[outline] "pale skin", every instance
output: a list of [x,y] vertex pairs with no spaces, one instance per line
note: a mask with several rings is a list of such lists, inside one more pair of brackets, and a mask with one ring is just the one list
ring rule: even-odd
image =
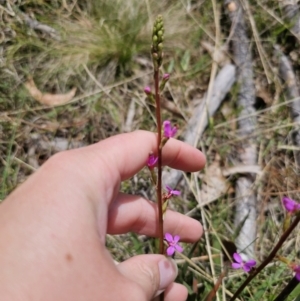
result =
[[[187,292],[185,287],[174,282],[177,272],[172,262],[162,255],[140,255],[116,265],[105,245],[105,235],[132,232],[154,237],[158,236],[156,203],[146,200],[139,196],[127,195],[119,192],[120,182],[130,178],[145,166],[149,153],[156,150],[156,134],[144,131],[137,131],[132,133],[118,135],[84,148],[62,152],[52,157],[36,172],[13,192],[7,198],[0,206],[0,290],[1,300],[19,301],[69,301],[112,301],[116,300],[129,301],[151,301],[159,291],[165,290],[165,301],[181,301],[186,299]],[[204,155],[198,150],[173,138],[169,140],[163,150],[163,164],[174,168],[192,172],[200,170],[205,164]],[[164,231],[176,235],[180,235],[182,241],[193,242],[199,240],[202,234],[202,227],[198,221],[173,211],[168,211],[165,218]]]

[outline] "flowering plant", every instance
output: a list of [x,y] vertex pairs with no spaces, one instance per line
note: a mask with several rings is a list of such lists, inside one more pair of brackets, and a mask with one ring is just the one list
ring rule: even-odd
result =
[[249,260],[245,262],[242,259],[241,255],[239,253],[235,253],[234,252],[233,257],[235,261],[236,262],[232,263],[232,268],[236,269],[240,269],[241,268],[246,272],[250,272],[251,269],[256,265],[256,261],[252,259]]
[[[161,78],[159,72],[163,59],[163,51],[164,29],[163,21],[161,16],[158,16],[155,21],[153,27],[151,51],[154,69],[154,93],[150,86],[146,86],[144,90],[146,97],[155,103],[156,111],[157,137],[157,148],[149,154],[146,164],[150,171],[152,181],[156,188],[158,208],[158,218],[159,240],[159,254],[165,254],[164,243],[164,238],[168,245],[166,252],[167,256],[173,256],[176,251],[181,252],[183,251],[182,247],[178,244],[180,237],[177,235],[173,236],[169,233],[164,234],[163,221],[168,205],[168,201],[171,197],[180,195],[180,191],[174,189],[167,185],[166,187],[167,193],[162,191],[162,149],[170,138],[174,138],[177,132],[177,127],[171,124],[171,121],[165,120],[162,124],[161,117],[161,112],[160,93],[164,88],[170,77],[170,74],[166,73]],[[157,167],[157,172],[156,174],[155,167]]]

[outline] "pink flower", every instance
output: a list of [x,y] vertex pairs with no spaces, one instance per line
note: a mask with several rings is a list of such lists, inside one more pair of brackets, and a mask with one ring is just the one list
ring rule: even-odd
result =
[[166,252],[168,256],[172,256],[175,252],[176,251],[180,252],[180,254],[183,250],[183,249],[178,243],[180,239],[180,236],[176,235],[175,235],[173,239],[173,237],[170,233],[166,233],[165,236],[165,240],[166,240],[168,244],[168,248],[167,248]]
[[151,88],[148,86],[147,85],[144,89],[145,94],[150,95],[151,93]]
[[288,212],[294,212],[300,210],[300,204],[293,200],[287,197],[283,197],[282,201],[285,208]]
[[170,74],[166,73],[163,75],[163,80],[168,80],[170,78]]
[[169,138],[170,138],[174,137],[177,132],[177,130],[176,126],[172,127],[170,121],[167,120],[163,122],[164,133],[164,137]]
[[168,195],[167,195],[168,197],[166,198],[170,198],[172,196],[178,196],[182,193],[181,192],[177,190],[173,190],[170,186],[166,185],[166,189],[168,190]]
[[300,265],[297,265],[293,266],[292,270],[293,268],[293,270],[296,274],[295,275],[296,279],[300,282]]
[[153,168],[158,160],[158,157],[154,156],[154,154],[152,153],[150,153],[147,161],[147,165],[150,169]]
[[252,259],[248,260],[247,262],[243,262],[242,258],[241,258],[240,254],[234,252],[233,257],[236,262],[234,263],[232,263],[232,268],[237,269],[244,268],[242,269],[246,272],[248,272],[256,265],[256,261]]

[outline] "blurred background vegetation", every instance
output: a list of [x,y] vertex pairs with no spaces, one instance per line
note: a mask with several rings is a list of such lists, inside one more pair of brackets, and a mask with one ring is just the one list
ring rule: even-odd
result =
[[[69,0],[17,0],[5,1],[1,0],[0,6],[0,200],[4,198],[46,160],[56,152],[97,142],[112,135],[138,129],[155,131],[154,107],[144,98],[143,87],[152,84],[152,66],[150,54],[151,36],[151,27],[156,16],[161,13],[165,22],[164,71],[171,73],[171,78],[162,98],[173,106],[174,110],[163,109],[163,119],[167,118],[179,124],[179,140],[193,111],[206,91],[209,83],[212,65],[212,58],[202,43],[215,44],[216,21],[221,27],[221,44],[228,45],[227,51],[229,60],[231,50],[228,40],[231,26],[222,1],[216,1],[220,18],[215,21],[211,0],[127,0],[87,0],[83,1]],[[258,125],[256,134],[259,150],[259,164],[266,171],[261,179],[256,183],[259,196],[258,219],[258,237],[255,243],[258,262],[270,251],[281,230],[283,215],[280,199],[283,194],[299,199],[299,171],[295,163],[291,135],[292,124],[288,106],[275,106],[285,101],[284,88],[278,77],[278,65],[273,46],[279,44],[292,61],[296,75],[299,76],[299,44],[289,29],[291,25],[284,21],[284,17],[278,1],[248,1],[259,36],[259,42],[267,54],[271,72],[270,77],[266,77],[247,16],[254,68]],[[223,265],[220,241],[224,239],[234,240],[233,224],[234,188],[235,175],[226,179],[228,186],[226,193],[205,207],[198,209],[195,194],[188,186],[183,188],[182,199],[176,199],[171,206],[203,222],[203,217],[207,218],[209,243],[204,239],[192,246],[186,246],[185,254],[193,259],[199,270],[178,258],[180,269],[178,281],[186,285],[189,291],[189,300],[203,300],[212,287],[212,275],[220,275]],[[208,158],[208,167],[218,159],[217,169],[230,167],[239,143],[236,134],[236,119],[239,109],[236,104],[237,84],[228,95],[222,106],[210,120],[199,146]],[[273,300],[290,278],[291,274],[282,264],[274,263],[261,273],[239,300]],[[154,242],[144,237],[130,234],[121,236],[108,237],[107,243],[116,260],[123,260],[136,254],[153,251]],[[147,171],[142,171],[139,175],[123,183],[123,190],[153,199],[153,192]],[[244,274],[230,271],[217,300],[226,300],[245,278]],[[31,78],[38,90],[50,94],[50,106],[37,101],[24,85]],[[299,236],[296,232],[285,245],[282,252],[296,258],[299,253]],[[72,88],[76,88],[76,95],[65,104],[51,105],[51,95],[66,95]],[[295,300],[297,293],[293,293],[288,300]],[[187,179],[193,179],[187,173]]]

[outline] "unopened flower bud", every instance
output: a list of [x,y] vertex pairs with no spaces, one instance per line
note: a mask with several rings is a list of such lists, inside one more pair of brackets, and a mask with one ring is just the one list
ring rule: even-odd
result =
[[145,94],[150,95],[151,93],[151,88],[148,86],[147,85],[144,89]]
[[163,75],[163,80],[168,80],[170,78],[170,74],[166,73]]
[[160,84],[160,91],[164,91],[163,90],[170,77],[170,74],[166,73],[165,73],[162,78],[162,80]]
[[[153,45],[152,43],[151,51],[153,60],[154,68],[156,71],[162,65],[163,53],[163,45],[162,43],[164,39],[164,30],[162,16],[158,16],[155,21],[153,26],[152,41]],[[156,55],[153,54],[157,53],[156,54]]]

